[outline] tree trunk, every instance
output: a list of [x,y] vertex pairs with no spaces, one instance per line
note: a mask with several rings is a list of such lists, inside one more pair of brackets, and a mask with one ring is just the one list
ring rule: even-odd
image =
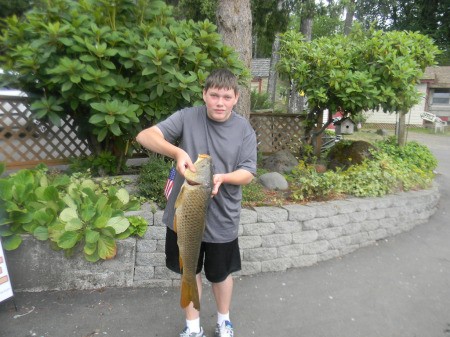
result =
[[[312,13],[310,13],[308,17],[304,18],[301,23],[301,33],[303,34],[304,38],[305,41],[310,42],[312,39],[312,32],[313,20]],[[297,101],[298,108],[300,113],[305,110],[305,96],[303,95],[298,95],[297,98],[298,103]]]
[[280,45],[280,37],[278,32],[275,36],[275,39],[272,46],[272,53],[271,57],[269,74],[267,92],[273,108],[274,108],[276,97],[276,87],[278,74],[276,70],[276,64],[277,64],[279,60],[279,56],[278,52]]
[[350,32],[352,27],[353,19],[355,12],[356,4],[356,0],[350,0],[350,1],[346,9],[347,9],[345,21],[344,26],[344,35],[349,35]]
[[[298,90],[294,84],[293,84],[290,91],[288,111],[290,113],[300,113],[304,111],[305,105],[305,96],[299,94]],[[307,10],[303,16],[302,14],[301,25],[300,30],[304,37],[304,40],[308,42],[312,40],[312,32],[313,18],[314,12],[311,10]]]
[[406,137],[405,138],[406,122],[406,116],[407,112],[399,112],[399,120],[397,128],[397,141],[399,146],[404,146]]
[[[218,2],[216,14],[217,20],[218,30],[222,37],[224,44],[228,45],[236,50],[244,64],[250,69],[251,65],[252,51],[252,17],[250,4],[250,0],[223,0]],[[250,115],[250,79],[246,86],[240,85],[240,97],[236,107],[238,113],[249,119]]]

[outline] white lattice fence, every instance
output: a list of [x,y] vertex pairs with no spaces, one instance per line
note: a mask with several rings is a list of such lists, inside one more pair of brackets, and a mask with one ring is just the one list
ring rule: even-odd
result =
[[39,163],[45,163],[49,165],[64,163],[68,162],[68,158],[74,158],[90,154],[87,142],[79,139],[76,134],[72,119],[69,116],[61,121],[61,127],[31,118],[32,114],[29,108],[28,100],[26,97],[4,96],[0,96],[0,161],[6,163],[8,169],[12,169],[26,167],[32,167]]

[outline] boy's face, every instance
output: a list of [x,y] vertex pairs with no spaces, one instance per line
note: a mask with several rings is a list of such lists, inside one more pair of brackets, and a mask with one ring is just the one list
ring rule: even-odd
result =
[[224,122],[230,117],[233,107],[237,102],[240,94],[235,94],[234,89],[216,88],[210,88],[206,91],[203,91],[203,98],[207,108],[208,117],[215,121],[220,122]]

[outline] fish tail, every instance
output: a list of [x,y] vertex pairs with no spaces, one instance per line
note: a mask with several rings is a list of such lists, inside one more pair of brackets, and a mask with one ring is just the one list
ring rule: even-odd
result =
[[186,308],[190,303],[191,302],[193,302],[194,308],[199,311],[200,311],[200,303],[198,289],[197,285],[196,280],[189,282],[188,280],[182,279],[181,288],[181,296],[180,303],[182,308]]

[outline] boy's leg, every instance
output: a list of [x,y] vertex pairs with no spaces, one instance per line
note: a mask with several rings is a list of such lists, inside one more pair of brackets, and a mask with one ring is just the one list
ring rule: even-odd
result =
[[233,288],[233,279],[230,273],[224,281],[217,283],[212,283],[212,289],[215,299],[217,307],[218,312],[225,315],[229,313],[231,303]]

